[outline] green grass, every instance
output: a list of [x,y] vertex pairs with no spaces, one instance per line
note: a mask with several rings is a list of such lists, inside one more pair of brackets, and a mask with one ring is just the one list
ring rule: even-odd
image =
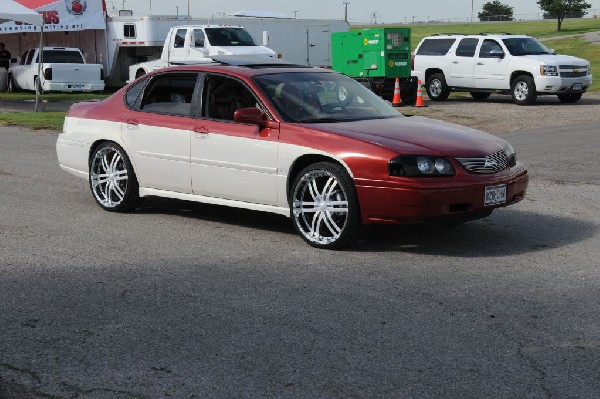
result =
[[50,111],[46,112],[6,112],[0,113],[0,124],[5,123],[13,124],[23,126],[35,130],[45,129],[50,130],[62,130],[65,117],[65,112],[57,111]]
[[[99,99],[105,99],[113,93],[101,92],[103,93],[46,93],[41,97],[48,102],[74,102]],[[35,99],[35,93],[31,92],[18,92],[14,93],[2,92],[0,95],[0,100],[14,101],[31,100]]]
[[596,81],[600,76],[600,44],[590,44],[581,37],[570,37],[557,40],[545,41],[544,43],[547,47],[552,48],[558,53],[575,56],[588,60],[591,64],[592,75],[595,77],[596,82],[594,82],[589,90],[591,92],[600,92],[600,84]]

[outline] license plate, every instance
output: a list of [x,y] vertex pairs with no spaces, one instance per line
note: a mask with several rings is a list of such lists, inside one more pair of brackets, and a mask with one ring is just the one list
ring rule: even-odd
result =
[[82,84],[75,84],[71,85],[71,88],[76,89],[80,89],[84,87],[84,85]]
[[574,90],[582,90],[582,88],[583,88],[581,83],[577,83],[579,84],[574,84],[572,88]]
[[504,183],[504,185],[485,187],[485,193],[484,206],[489,206],[498,204],[502,204],[506,202],[506,191],[507,187]]

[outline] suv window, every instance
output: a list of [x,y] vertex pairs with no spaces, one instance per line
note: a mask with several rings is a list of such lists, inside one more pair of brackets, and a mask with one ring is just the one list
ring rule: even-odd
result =
[[499,43],[494,40],[490,39],[485,39],[483,43],[482,44],[479,55],[480,58],[496,58],[490,55],[490,54],[492,50],[498,50],[503,53],[503,50]]
[[479,39],[475,38],[466,38],[461,40],[456,50],[456,56],[463,57],[474,57]]
[[[191,115],[191,104],[197,77],[197,73],[167,73],[154,78],[149,84],[148,88],[145,92],[143,100],[140,108],[144,111],[171,114],[187,116]],[[133,89],[138,88],[135,85]]]
[[456,40],[457,39],[425,39],[422,43],[417,52],[417,55],[422,55],[441,56],[446,55],[449,50]]

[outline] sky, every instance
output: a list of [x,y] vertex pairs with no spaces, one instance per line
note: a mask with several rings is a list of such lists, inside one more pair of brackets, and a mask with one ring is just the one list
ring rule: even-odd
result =
[[[295,10],[297,18],[318,19],[344,19],[344,2],[348,2],[348,19],[351,23],[372,22],[376,17],[377,23],[397,23],[417,21],[440,20],[456,22],[470,19],[473,5],[475,19],[484,4],[491,0],[418,0],[414,1],[398,0],[361,1],[355,0],[225,0],[215,1],[193,0],[106,0],[108,10],[130,9],[134,11],[134,15],[149,15],[152,8],[152,14],[161,15],[187,14],[188,6],[192,16],[200,18],[226,15],[242,10],[272,11],[283,13],[289,17],[294,17]],[[514,15],[516,19],[535,19],[542,14],[535,0],[499,0],[504,4],[514,7]],[[591,12],[600,15],[600,0],[587,0],[592,6]]]

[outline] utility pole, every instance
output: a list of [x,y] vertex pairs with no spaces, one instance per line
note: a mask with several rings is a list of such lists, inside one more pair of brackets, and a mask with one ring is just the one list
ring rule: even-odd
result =
[[296,10],[291,12],[295,13],[294,14],[294,19],[297,19],[297,13],[300,11]]
[[176,6],[175,5],[176,9],[176,15],[179,15],[178,8],[180,7]]
[[344,21],[348,22],[348,5],[351,3],[349,2],[343,2],[343,3],[345,6],[345,12]]
[[474,14],[474,0],[471,0],[472,4],[471,17],[471,23],[473,22]]

